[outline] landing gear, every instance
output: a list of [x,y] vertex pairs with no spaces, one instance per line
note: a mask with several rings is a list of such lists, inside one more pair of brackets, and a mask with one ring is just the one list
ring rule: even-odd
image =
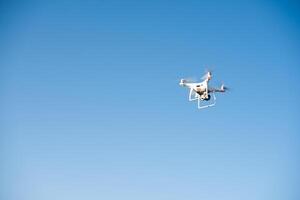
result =
[[[216,98],[214,92],[210,92],[210,94],[209,94],[206,92],[202,93],[196,92],[194,92],[192,88],[191,90],[190,88],[189,101],[193,101],[197,100],[198,102],[198,109],[200,109],[214,106],[216,103]],[[208,104],[201,103],[201,101],[204,102],[204,101],[206,102],[210,102],[212,103]],[[213,97],[212,101],[211,98],[211,97]]]

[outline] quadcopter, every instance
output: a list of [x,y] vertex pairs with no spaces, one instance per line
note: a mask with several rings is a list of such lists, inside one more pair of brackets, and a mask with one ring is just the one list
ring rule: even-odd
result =
[[[184,79],[181,79],[179,85],[190,89],[189,96],[189,101],[198,101],[198,109],[201,109],[211,107],[215,105],[216,103],[216,98],[215,93],[218,92],[223,93],[225,92],[229,89],[223,85],[225,84],[222,84],[220,88],[217,88],[209,87],[209,82],[212,78],[212,74],[209,70],[202,78],[203,82],[191,82]],[[207,104],[203,103],[205,102],[210,102]],[[212,99],[211,101],[211,97],[212,95]]]

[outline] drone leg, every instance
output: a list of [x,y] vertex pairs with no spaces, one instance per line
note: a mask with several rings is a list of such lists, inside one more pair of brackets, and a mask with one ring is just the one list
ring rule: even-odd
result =
[[199,109],[203,108],[201,106],[201,101],[200,103],[201,99],[199,97],[198,102],[198,109]]
[[193,93],[192,89],[190,89],[189,96],[189,101],[192,101],[192,93]]
[[[193,89],[190,89],[189,97],[189,101],[193,101],[199,99],[199,97],[194,98],[196,97],[193,98],[192,96],[193,94]],[[195,94],[195,96],[196,96],[196,95]]]
[[215,93],[211,93],[213,94],[213,98],[214,102],[209,106],[214,106],[216,103],[216,98]]

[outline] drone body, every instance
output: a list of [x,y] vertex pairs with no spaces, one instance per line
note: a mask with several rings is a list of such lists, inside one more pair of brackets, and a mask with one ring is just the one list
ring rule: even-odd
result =
[[[201,82],[189,82],[182,78],[179,84],[181,86],[186,87],[190,89],[189,96],[189,101],[193,101],[197,100],[198,102],[198,109],[200,109],[210,107],[215,105],[216,103],[216,99],[215,92],[220,92],[222,93],[226,91],[228,89],[222,84],[220,88],[215,88],[209,87],[209,81],[211,80],[212,76],[211,72],[207,72],[203,77],[203,81]],[[202,106],[201,101],[210,101],[212,95],[213,97],[213,99],[211,103],[207,105],[203,105]]]

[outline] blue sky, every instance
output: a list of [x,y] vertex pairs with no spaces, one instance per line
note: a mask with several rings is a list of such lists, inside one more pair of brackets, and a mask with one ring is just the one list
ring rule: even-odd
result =
[[[0,46],[1,79],[0,83],[1,109],[1,182],[3,199],[45,200],[62,199],[104,199],[108,200],[123,199],[199,199],[214,200],[218,199],[233,200],[238,199],[253,200],[299,199],[299,171],[299,89],[299,8],[297,3],[278,1],[271,2],[267,1],[208,1],[73,1],[64,0],[60,1],[26,1],[2,4]],[[224,81],[232,90],[227,94],[217,95],[217,107],[199,111],[195,104],[187,101],[188,90],[177,85],[181,77],[201,77],[207,65],[214,70],[213,84],[217,85]]]

